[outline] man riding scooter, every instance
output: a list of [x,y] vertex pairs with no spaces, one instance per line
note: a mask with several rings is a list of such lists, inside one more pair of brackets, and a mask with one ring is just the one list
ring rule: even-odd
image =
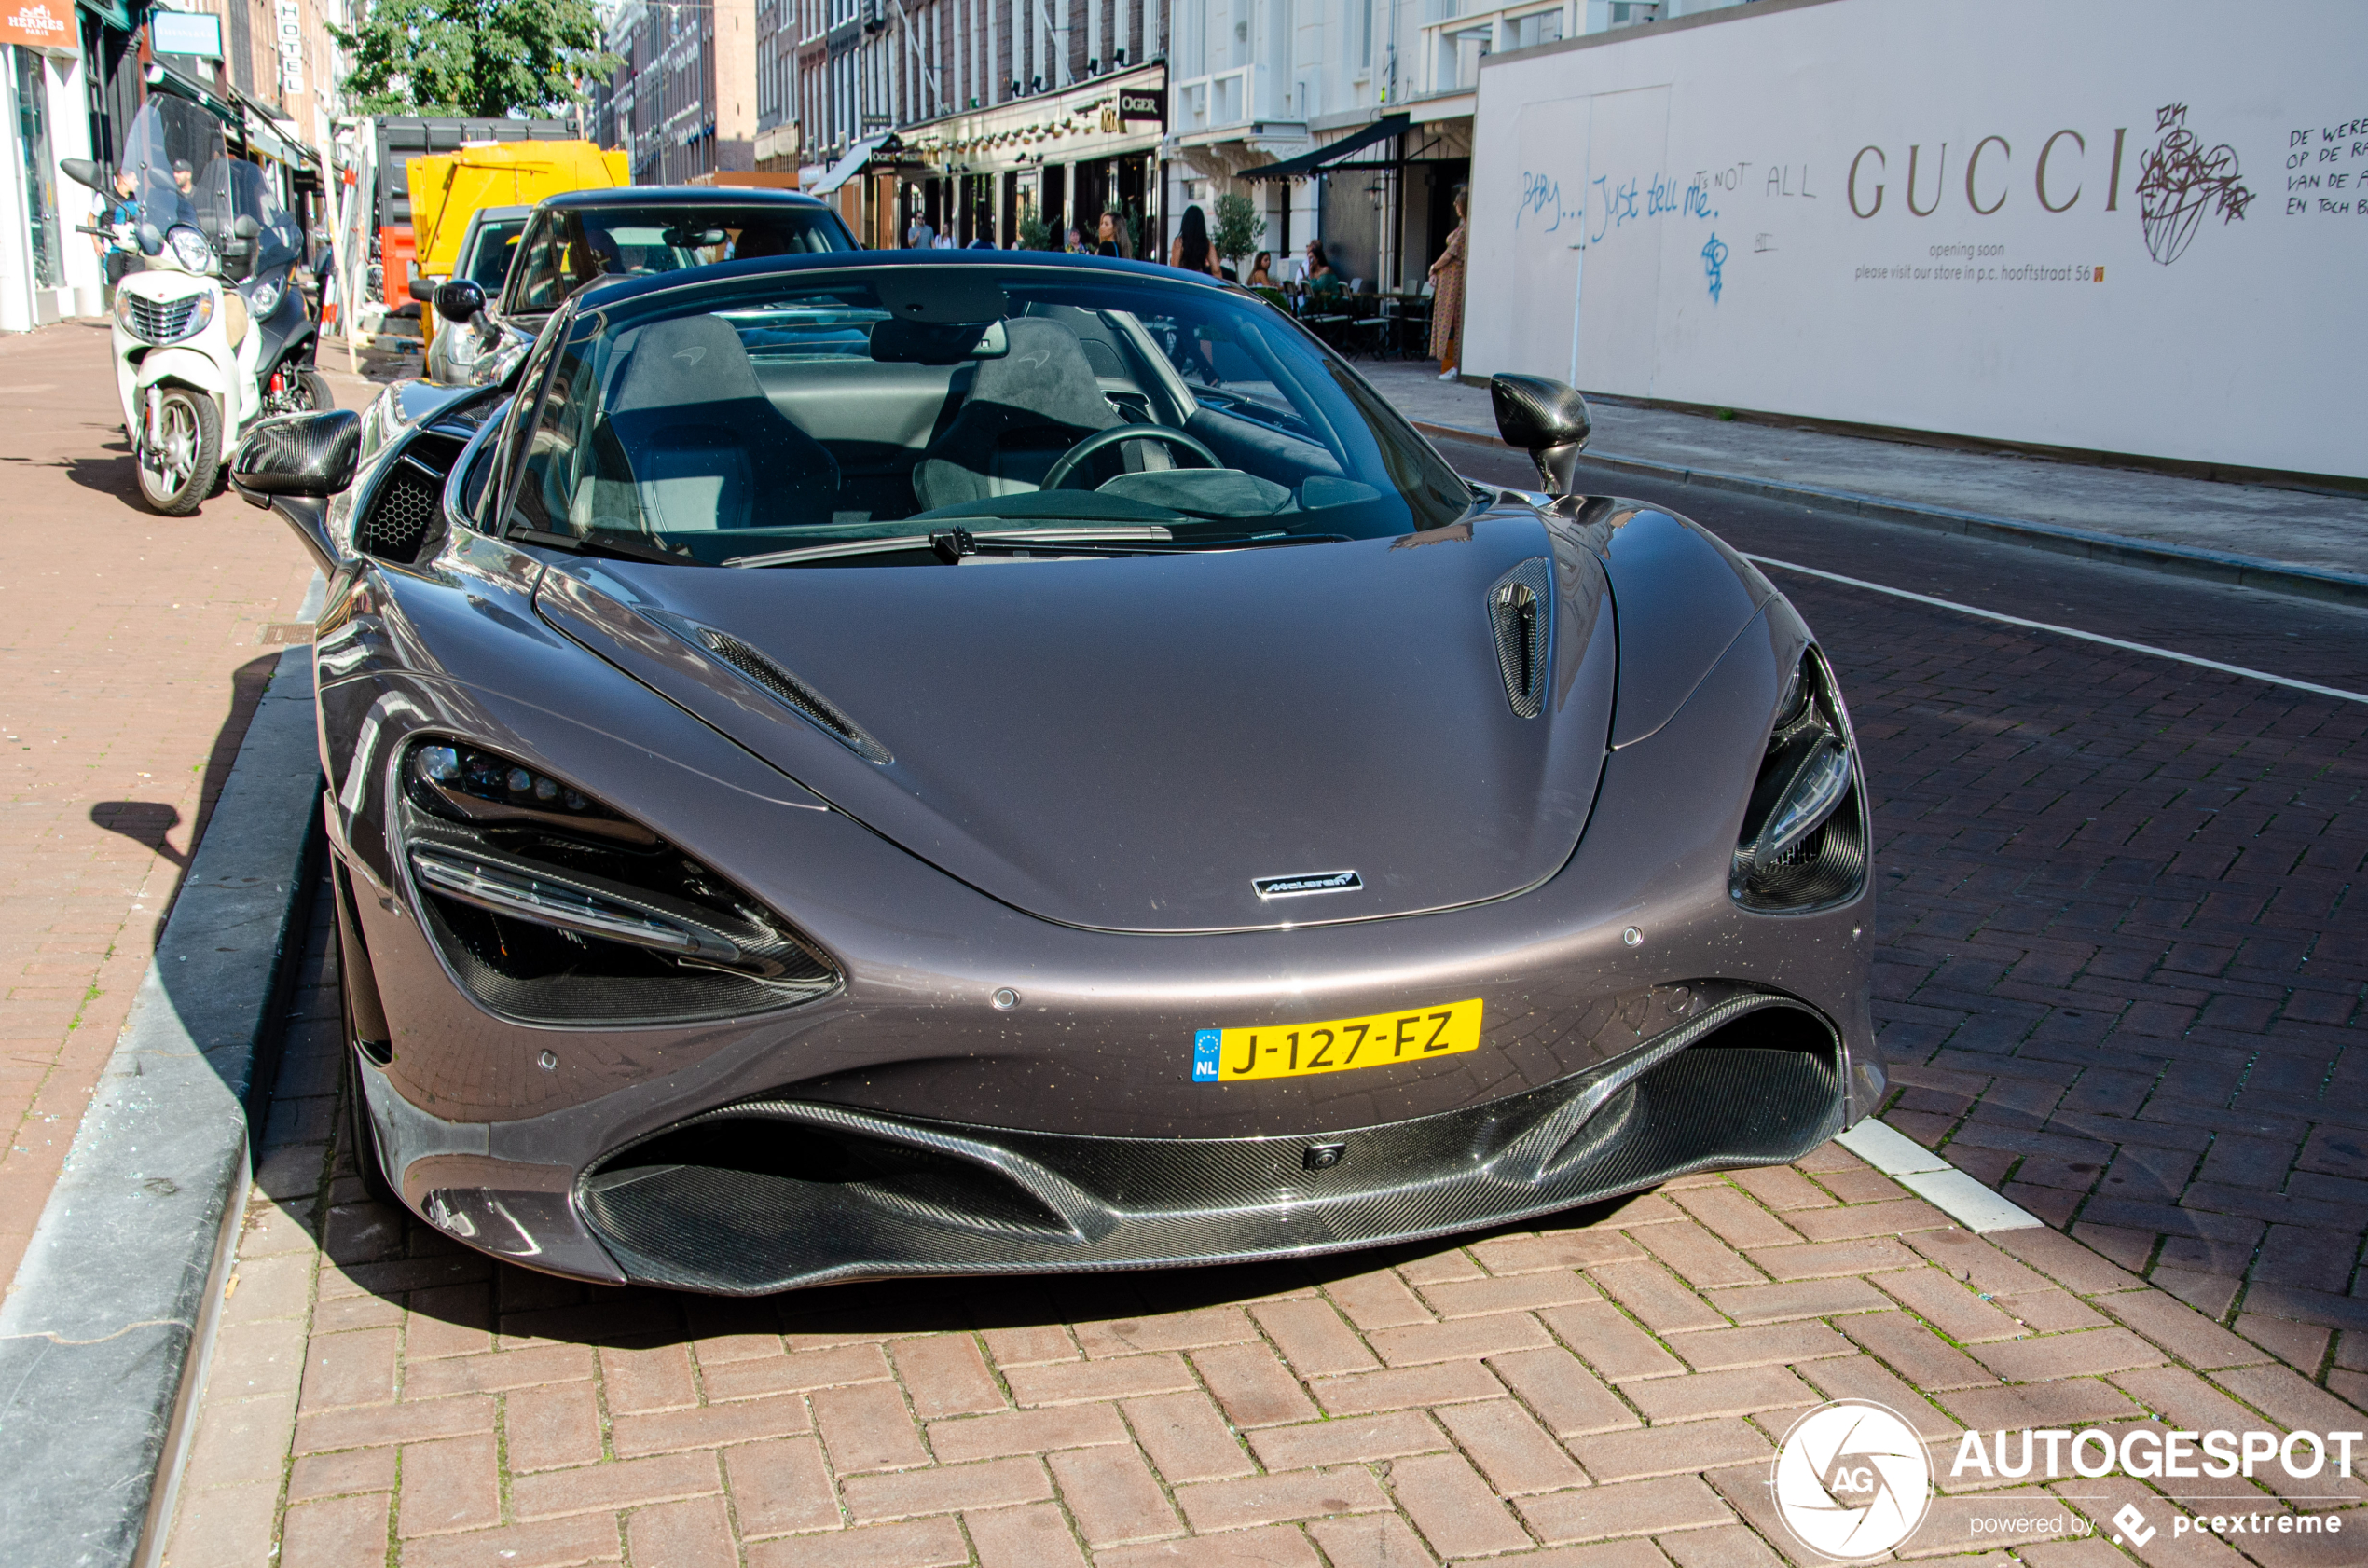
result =
[[117,282],[113,335],[119,391],[143,498],[160,514],[187,515],[213,492],[226,450],[260,416],[333,406],[326,383],[312,365],[317,334],[292,271],[301,259],[301,233],[276,201],[258,166],[228,156],[219,122],[199,105],[156,94],[142,106],[126,137],[122,170],[110,181],[84,159],[62,163],[66,173],[101,193],[130,197],[136,205],[128,221],[115,223],[113,237],[140,260]]

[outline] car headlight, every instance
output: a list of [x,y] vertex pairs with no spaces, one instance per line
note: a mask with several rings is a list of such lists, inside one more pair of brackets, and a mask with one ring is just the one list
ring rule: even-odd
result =
[[839,984],[839,970],[813,943],[723,876],[580,791],[497,753],[451,740],[414,744],[404,760],[400,836],[425,927],[465,990],[493,1011],[523,1021],[583,1025],[683,1022],[778,1010],[825,996]]
[[1823,657],[1814,647],[1805,650],[1787,679],[1750,799],[1730,873],[1730,894],[1744,908],[1764,912],[1797,912],[1833,905],[1855,895],[1864,885],[1867,862],[1867,824],[1854,742],[1837,685]]
[[210,274],[215,269],[215,256],[212,245],[198,229],[185,225],[176,225],[169,230],[166,237],[166,244],[182,268],[192,273]]
[[274,274],[255,281],[249,284],[245,291],[252,313],[258,320],[267,318],[275,311],[283,293],[283,274]]

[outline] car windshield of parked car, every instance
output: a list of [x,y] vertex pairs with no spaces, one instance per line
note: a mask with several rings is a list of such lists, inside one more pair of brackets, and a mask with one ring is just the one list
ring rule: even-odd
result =
[[1012,264],[745,273],[607,303],[590,295],[555,349],[508,494],[507,530],[706,565],[892,564],[924,549],[1010,557],[1016,533],[1056,530],[1083,554],[1383,537],[1450,526],[1471,511],[1475,494],[1358,376],[1284,315],[1253,297],[1105,268]]
[[522,218],[488,221],[478,230],[467,275],[490,296],[498,295],[505,282],[512,260],[527,220]]
[[821,207],[721,202],[714,204],[675,202],[652,205],[550,209],[538,225],[516,270],[513,296],[504,308],[514,312],[547,312],[585,285],[603,278],[670,272],[744,257],[854,250],[836,214]]

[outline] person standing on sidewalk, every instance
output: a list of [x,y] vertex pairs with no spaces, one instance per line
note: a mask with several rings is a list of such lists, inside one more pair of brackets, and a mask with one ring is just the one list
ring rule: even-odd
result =
[[1457,186],[1452,197],[1457,222],[1439,255],[1428,268],[1434,294],[1432,311],[1430,354],[1441,364],[1440,380],[1453,380],[1459,373],[1461,323],[1465,279],[1467,222],[1467,186]]

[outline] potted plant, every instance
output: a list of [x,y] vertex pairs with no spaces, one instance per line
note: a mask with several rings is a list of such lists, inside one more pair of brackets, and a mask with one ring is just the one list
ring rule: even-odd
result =
[[1236,270],[1241,260],[1252,254],[1267,227],[1248,199],[1237,193],[1228,192],[1218,196],[1215,204],[1215,222],[1211,237],[1212,246],[1223,262]]

